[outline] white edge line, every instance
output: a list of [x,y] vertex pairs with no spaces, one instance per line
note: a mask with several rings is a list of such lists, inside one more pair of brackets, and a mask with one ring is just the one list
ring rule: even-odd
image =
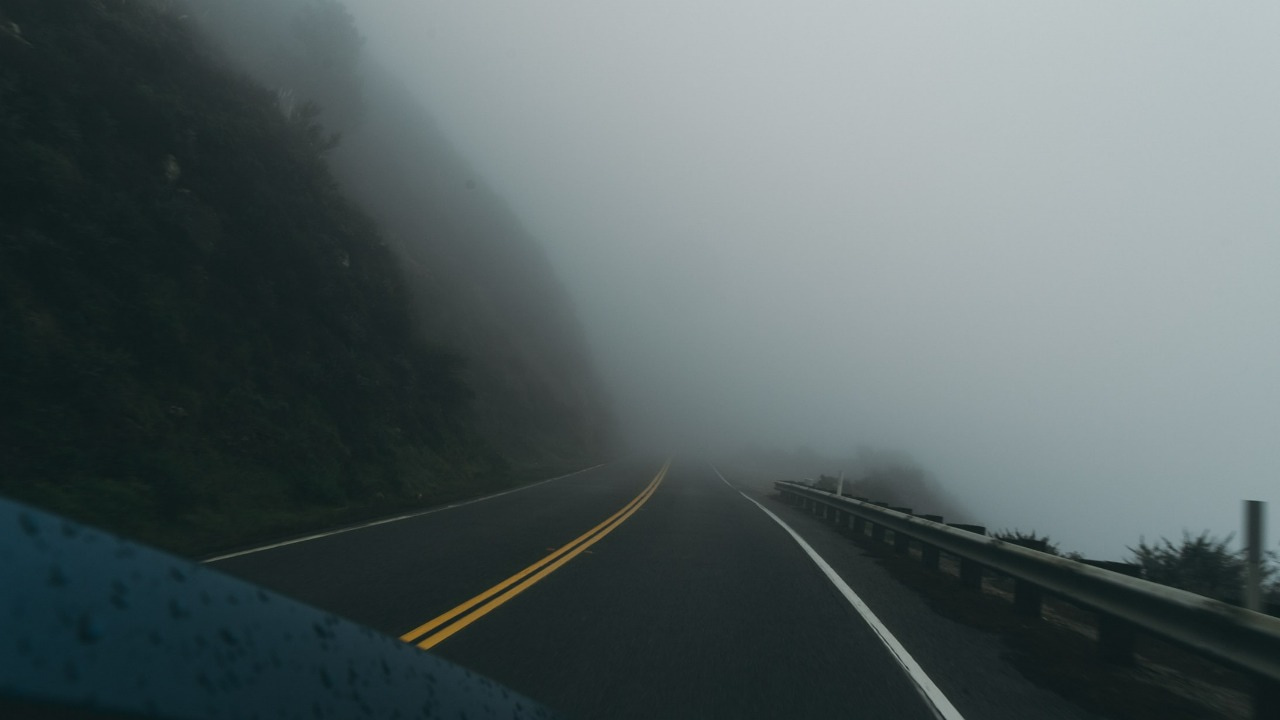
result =
[[732,485],[713,465],[712,470],[727,485],[752,503],[781,526],[793,538],[874,631],[897,661],[937,716],[943,720],[965,720],[945,695],[933,682],[905,648],[843,579],[809,544],[782,519],[748,495]]
[[440,512],[492,499],[525,490],[602,467],[608,463],[602,463],[591,467],[581,469],[573,472],[492,494],[422,511],[374,521],[301,537],[217,556],[200,561],[204,565],[233,558],[336,535]]

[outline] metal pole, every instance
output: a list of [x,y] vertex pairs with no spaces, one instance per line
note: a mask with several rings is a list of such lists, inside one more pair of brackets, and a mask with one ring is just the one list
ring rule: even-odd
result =
[[836,495],[837,497],[841,497],[843,493],[844,472],[842,471],[839,476]]
[[1258,612],[1262,610],[1261,585],[1263,544],[1264,540],[1263,513],[1266,503],[1248,499],[1244,504],[1245,544],[1246,560],[1243,594],[1244,598],[1244,608]]

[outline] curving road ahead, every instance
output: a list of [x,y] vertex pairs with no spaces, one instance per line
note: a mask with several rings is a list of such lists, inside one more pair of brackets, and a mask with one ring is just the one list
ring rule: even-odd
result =
[[485,674],[574,718],[829,718],[1088,717],[1027,684],[1003,665],[999,643],[934,616],[851,545],[814,521],[746,486],[741,493],[733,475],[701,462],[633,460],[598,467],[503,494],[400,519],[208,561],[215,567],[386,632]]

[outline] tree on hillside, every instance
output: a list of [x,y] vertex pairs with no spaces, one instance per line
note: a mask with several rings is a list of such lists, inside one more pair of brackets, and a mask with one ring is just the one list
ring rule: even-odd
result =
[[302,97],[319,105],[324,111],[326,122],[332,130],[349,129],[359,122],[364,110],[360,79],[360,62],[364,41],[350,12],[338,0],[311,0],[299,9],[293,22],[293,34],[300,44],[302,50],[297,81]]
[[299,11],[294,27],[294,33],[301,43],[308,59],[327,72],[338,74],[353,74],[357,68],[364,40],[357,30],[353,16],[343,5],[335,0],[313,0]]
[[209,51],[183,18],[154,3],[87,3],[80,0],[6,0],[3,11],[39,43],[23,44],[0,37],[0,168],[0,335],[0,376],[5,380],[0,419],[0,493],[170,548],[193,550],[283,531],[286,525],[380,502],[401,502],[457,491],[474,478],[499,478],[506,462],[473,427],[472,389],[465,383],[463,355],[415,323],[408,289],[375,223],[342,195],[322,156],[330,141],[309,110],[282,119],[273,93],[210,62]]

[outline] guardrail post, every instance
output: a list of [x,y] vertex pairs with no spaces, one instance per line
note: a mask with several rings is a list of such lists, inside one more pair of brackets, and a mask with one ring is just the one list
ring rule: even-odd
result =
[[[1016,611],[1020,614],[1037,618],[1041,616],[1043,594],[1041,588],[1024,580],[1015,579],[1014,605]],[[1013,544],[1044,553],[1048,550],[1048,538],[1008,540]]]
[[1015,580],[1014,606],[1019,614],[1037,618],[1041,616],[1043,594],[1041,588],[1025,581]]
[[[910,537],[905,534],[894,532],[894,549],[897,554],[908,554],[910,546]],[[891,507],[890,509],[898,511],[909,515],[912,514],[912,509],[903,507]]]
[[[960,558],[960,578],[962,586],[971,589],[981,589],[983,568],[980,564],[964,558]],[[977,525],[952,523],[947,526],[981,535],[986,535],[986,527]]]
[[897,554],[908,554],[910,547],[910,537],[900,533],[895,533],[894,540],[894,549]]
[[1265,502],[1247,500],[1244,504],[1245,528],[1245,553],[1244,584],[1243,591],[1245,608],[1257,612],[1262,612],[1262,596],[1261,589],[1263,554],[1263,522]]
[[866,534],[866,520],[859,516],[855,516],[853,521],[852,532],[855,537],[860,538],[864,537]]
[[[885,528],[881,525],[877,523],[871,522],[871,538],[874,543],[883,543],[885,539]],[[887,509],[889,506],[889,502],[879,501],[871,501],[873,505]]]
[[940,553],[937,547],[927,544],[922,543],[921,562],[926,569],[935,570],[939,568]]
[[[928,569],[937,570],[939,566],[940,552],[937,547],[921,542],[921,561],[923,566]],[[944,516],[931,514],[923,514],[919,516],[923,519],[941,524]]]
[[871,527],[871,538],[874,543],[884,543],[885,539],[885,528],[881,524],[873,523]]
[[1134,627],[1129,623],[1109,615],[1099,615],[1097,619],[1099,650],[1099,654],[1105,661],[1120,665],[1134,665],[1134,649],[1136,634]]
[[[1097,618],[1099,654],[1105,661],[1121,665],[1134,665],[1134,645],[1136,638],[1135,628],[1130,624],[1117,618],[1099,614]],[[1083,560],[1084,564],[1115,572],[1132,577],[1141,577],[1141,566],[1136,564],[1111,561]]]

